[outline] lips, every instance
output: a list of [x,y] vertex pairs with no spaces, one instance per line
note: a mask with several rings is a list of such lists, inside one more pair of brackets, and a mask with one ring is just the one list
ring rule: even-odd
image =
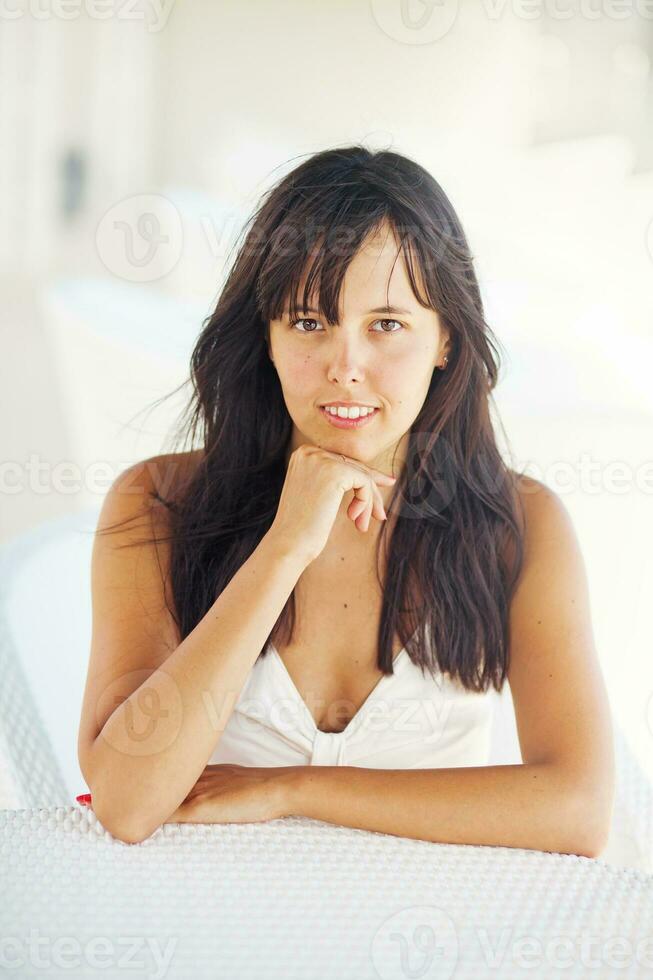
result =
[[374,406],[362,403],[344,402],[335,402],[331,403],[326,403],[319,406],[321,408],[345,408],[347,409],[356,407],[360,409],[371,409],[378,408],[378,406]]
[[324,407],[320,406],[319,410],[328,423],[335,427],[342,429],[348,429],[359,428],[371,423],[379,413],[380,409],[376,406],[373,411],[364,416],[353,419],[343,418],[335,414],[328,412]]

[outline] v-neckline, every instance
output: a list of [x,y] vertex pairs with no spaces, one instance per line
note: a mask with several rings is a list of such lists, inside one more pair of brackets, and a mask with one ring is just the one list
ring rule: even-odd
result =
[[315,735],[342,737],[348,735],[355,725],[359,723],[361,717],[372,701],[384,682],[394,679],[397,665],[408,653],[405,645],[393,659],[393,674],[383,674],[343,730],[339,732],[326,732],[320,729],[317,725],[311,711],[301,695],[284,662],[272,641],[269,641],[269,646],[274,659],[278,664],[286,680],[296,699],[308,716],[309,722]]

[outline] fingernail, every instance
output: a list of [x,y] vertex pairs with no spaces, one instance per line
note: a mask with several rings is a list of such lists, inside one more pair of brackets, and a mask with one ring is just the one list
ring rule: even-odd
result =
[[83,805],[90,805],[92,801],[92,797],[91,794],[83,794],[76,796],[76,800]]

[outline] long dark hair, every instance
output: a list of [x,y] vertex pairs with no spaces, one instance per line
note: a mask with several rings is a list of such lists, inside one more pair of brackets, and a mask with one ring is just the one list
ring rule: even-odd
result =
[[[499,368],[498,345],[486,321],[472,257],[459,219],[440,185],[423,167],[401,154],[357,145],[318,152],[300,164],[268,191],[242,231],[243,238],[212,313],[205,320],[191,356],[192,395],[183,424],[184,437],[203,448],[191,477],[176,495],[153,494],[169,515],[170,584],[175,606],[171,611],[183,640],[195,627],[268,531],[275,517],[283,483],[292,424],[268,350],[270,320],[279,318],[287,303],[293,316],[315,295],[329,323],[337,323],[339,294],[348,264],[368,237],[387,221],[405,258],[413,293],[422,305],[436,311],[451,336],[447,370],[434,370],[426,399],[410,430],[406,465],[394,487],[390,510],[398,516],[392,533],[384,523],[378,538],[376,562],[385,534],[391,533],[377,645],[379,670],[391,674],[395,634],[420,669],[445,672],[472,691],[502,690],[508,667],[510,601],[522,567],[524,526],[515,473],[505,464],[497,448],[489,407]],[[291,641],[296,613],[293,591],[267,639]],[[426,294],[421,296],[413,262],[417,263]],[[307,275],[301,300],[297,293],[303,275]]]

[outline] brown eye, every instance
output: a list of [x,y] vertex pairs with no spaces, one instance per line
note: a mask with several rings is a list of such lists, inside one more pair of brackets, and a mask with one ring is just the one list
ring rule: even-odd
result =
[[397,324],[400,330],[386,330],[376,331],[374,332],[387,333],[397,333],[404,329],[403,324],[396,320],[383,319],[375,322],[377,323],[386,324],[390,324],[392,323]]
[[[383,319],[375,322],[374,327],[376,323],[385,324],[395,324],[399,329],[388,330],[384,329],[378,330],[374,330],[373,332],[389,334],[397,333],[405,329],[403,324],[399,321],[391,319]],[[294,330],[300,323],[317,324],[320,322],[313,318],[299,318],[290,321],[290,327]],[[309,333],[320,332],[314,328],[310,329],[302,329],[297,332]]]
[[[302,323],[318,323],[318,321],[314,319],[310,318],[300,318],[291,322],[291,328],[295,328],[297,324]],[[307,333],[316,332],[315,330],[300,330],[297,332],[303,332]]]

